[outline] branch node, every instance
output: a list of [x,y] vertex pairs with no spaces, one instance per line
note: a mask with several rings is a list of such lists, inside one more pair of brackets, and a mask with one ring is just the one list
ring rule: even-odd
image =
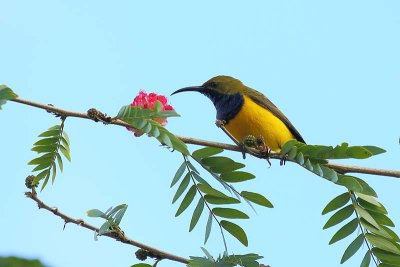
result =
[[25,181],[25,185],[28,189],[32,189],[38,186],[38,184],[33,184],[34,179],[37,178],[33,175],[30,175],[26,177]]
[[158,261],[163,259],[164,257],[153,252],[143,249],[138,249],[135,253],[137,259],[141,261],[145,261],[148,257],[158,260]]
[[[57,112],[51,109],[46,109],[47,112],[55,116],[55,117],[59,117],[63,122],[65,120],[67,116],[65,114],[58,112]],[[52,108],[55,106],[52,104],[48,104],[46,105]]]
[[103,124],[110,124],[112,120],[112,118],[106,114],[101,112],[94,108],[92,108],[87,111],[87,116],[91,119],[96,122],[100,122],[99,121],[103,122]]

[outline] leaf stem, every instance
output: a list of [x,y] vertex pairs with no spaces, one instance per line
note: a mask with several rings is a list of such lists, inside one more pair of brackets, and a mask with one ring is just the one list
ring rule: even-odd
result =
[[226,253],[228,253],[228,250],[226,241],[222,226],[221,225],[218,219],[213,212],[207,201],[205,199],[203,194],[199,189],[196,182],[195,178],[193,176],[189,166],[187,156],[186,156],[182,154],[188,171],[191,178],[192,182],[195,186],[197,191],[200,195],[200,196],[203,200],[207,208],[212,215],[214,219],[217,223],[220,229]]
[[364,237],[364,241],[373,260],[376,266],[378,267],[379,264],[378,264],[377,260],[372,252],[371,247],[366,237],[365,237],[367,230],[366,228],[365,230],[361,223],[361,219],[358,213],[357,214],[356,206],[358,206],[354,192],[349,190],[350,198],[352,202],[357,219],[359,227]]

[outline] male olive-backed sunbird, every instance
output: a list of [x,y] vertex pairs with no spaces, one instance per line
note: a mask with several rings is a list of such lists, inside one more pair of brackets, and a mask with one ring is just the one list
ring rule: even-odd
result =
[[241,144],[245,144],[245,140],[250,136],[262,139],[262,142],[270,149],[274,151],[279,152],[282,147],[288,140],[295,139],[301,142],[306,143],[301,135],[288,119],[270,100],[261,93],[253,89],[246,86],[239,80],[229,76],[217,76],[207,81],[202,86],[195,86],[187,87],[177,90],[173,94],[190,91],[194,91],[199,92],[208,97],[213,103],[217,112],[216,117],[218,122],[222,122],[226,130]]

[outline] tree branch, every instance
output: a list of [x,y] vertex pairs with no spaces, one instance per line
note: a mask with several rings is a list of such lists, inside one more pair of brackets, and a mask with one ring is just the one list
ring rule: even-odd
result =
[[[71,111],[55,107],[51,105],[47,105],[19,98],[9,100],[11,101],[39,108],[63,117],[74,117],[99,121],[99,120],[106,124],[112,124],[131,128],[132,126],[125,122],[120,120],[112,120],[104,114],[93,109],[90,110],[97,112],[98,117],[88,116],[88,113],[83,113]],[[333,163],[328,163],[327,167],[331,168],[338,172],[343,174],[350,173],[358,173],[391,177],[400,178],[400,171],[355,166]],[[187,144],[216,147],[226,150],[235,151],[242,153],[240,146],[222,143],[204,140],[181,136],[177,135],[177,137]],[[265,155],[261,155],[256,149],[248,148],[250,154],[256,157],[265,159]],[[272,153],[269,154],[269,158],[274,159],[280,159],[279,153]]]
[[[120,242],[134,246],[142,249],[151,253],[151,255],[159,260],[162,259],[167,259],[185,264],[189,264],[189,260],[185,258],[165,252],[147,245],[128,238],[124,234],[122,231],[115,231],[113,232],[106,233],[101,236],[106,236]],[[69,216],[60,212],[57,208],[51,207],[46,204],[38,198],[35,189],[30,192],[25,192],[26,196],[36,202],[39,208],[47,210],[64,220],[65,224],[70,223],[74,224],[98,233],[100,229],[85,222],[81,219],[76,219]]]

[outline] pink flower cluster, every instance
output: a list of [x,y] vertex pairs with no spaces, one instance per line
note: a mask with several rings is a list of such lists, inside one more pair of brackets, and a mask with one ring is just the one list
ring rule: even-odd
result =
[[[138,95],[134,98],[133,102],[129,105],[132,107],[139,107],[145,109],[154,109],[157,100],[161,102],[162,106],[162,111],[167,110],[174,110],[172,106],[168,104],[167,98],[165,96],[156,94],[157,93],[151,93],[147,94],[144,90],[140,90]],[[157,121],[158,122],[163,126],[167,125],[167,118],[154,118],[153,120]],[[135,136],[138,137],[142,135],[143,135],[143,131],[131,128],[127,130],[133,131]]]

